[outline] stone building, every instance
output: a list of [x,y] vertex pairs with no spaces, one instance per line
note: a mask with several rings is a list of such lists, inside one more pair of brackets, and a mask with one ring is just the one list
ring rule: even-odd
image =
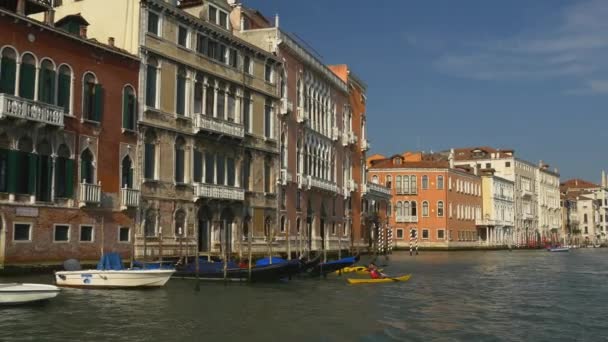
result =
[[509,247],[514,244],[513,228],[515,211],[514,204],[514,182],[508,180],[495,175],[495,169],[482,169],[480,173],[482,180],[482,197],[483,201],[482,210],[482,216],[476,223],[481,242],[485,242],[486,246],[504,247]]
[[[77,15],[54,16],[50,1],[19,0],[0,2],[0,132],[0,265],[59,263],[69,258],[91,261],[98,259],[102,251],[120,252],[125,257],[130,256],[134,224],[139,197],[133,177],[137,153],[136,136],[124,130],[125,126],[133,127],[136,118],[139,60],[133,55],[113,45],[113,41],[104,44],[87,36],[87,18]],[[39,13],[40,21],[27,17]]]

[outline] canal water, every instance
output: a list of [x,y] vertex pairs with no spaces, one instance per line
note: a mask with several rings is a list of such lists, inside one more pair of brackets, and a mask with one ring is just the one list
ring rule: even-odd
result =
[[[343,277],[332,276],[327,279],[299,279],[279,284],[231,285],[201,283],[200,292],[195,292],[195,282],[190,280],[171,280],[165,288],[152,290],[89,290],[65,289],[56,299],[41,305],[0,308],[0,341],[276,341],[284,339],[292,341],[599,341],[608,339],[608,249],[580,249],[565,253],[551,253],[540,250],[531,251],[461,252],[424,252],[414,257],[402,252],[391,255],[387,263],[382,257],[376,263],[384,266],[385,272],[392,275],[414,274],[408,283],[348,285]],[[52,283],[51,275],[15,278],[0,278],[0,282],[21,281]]]

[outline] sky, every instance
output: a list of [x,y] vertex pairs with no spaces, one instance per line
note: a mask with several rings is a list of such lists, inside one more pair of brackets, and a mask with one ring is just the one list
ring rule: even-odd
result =
[[368,84],[367,109],[368,136],[372,145],[371,153],[391,154],[406,151],[441,151],[452,147],[485,146],[515,149],[517,157],[536,163],[541,160],[560,170],[562,180],[575,177],[599,182],[602,168],[608,170],[607,154],[608,90],[608,0],[520,0],[498,1],[476,0],[307,0],[243,0],[246,6],[257,8],[269,18],[279,13],[281,29],[297,34],[319,53],[326,64],[346,64]]

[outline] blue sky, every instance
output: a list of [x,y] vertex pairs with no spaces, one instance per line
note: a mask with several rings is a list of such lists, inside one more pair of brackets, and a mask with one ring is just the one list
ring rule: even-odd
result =
[[533,162],[542,160],[559,169],[563,179],[577,177],[598,181],[602,169],[608,169],[606,160],[608,111],[608,1],[522,0],[497,1],[477,0],[404,0],[400,1],[370,0],[245,0],[245,4],[259,9],[268,16],[279,13],[281,26],[287,32],[294,32],[317,50],[327,64],[347,63],[368,85],[368,130],[374,153],[391,154],[406,150],[436,151],[457,147],[485,145],[515,149],[518,156]]

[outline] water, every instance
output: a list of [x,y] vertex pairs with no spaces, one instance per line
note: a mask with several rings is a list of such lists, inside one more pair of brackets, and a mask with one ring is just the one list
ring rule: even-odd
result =
[[[194,292],[194,282],[190,280],[171,280],[165,288],[152,290],[89,290],[65,289],[56,299],[41,305],[0,308],[0,341],[230,341],[237,340],[260,341],[394,341],[608,341],[608,249],[581,249],[565,253],[549,253],[545,251],[451,252],[425,252],[414,258],[404,253],[393,254],[384,269],[387,274],[413,273],[410,282],[366,285],[347,285],[343,278],[330,277],[326,280],[301,279],[286,283],[250,285],[202,283],[200,292]],[[21,281],[52,283],[51,276],[35,276],[23,278],[2,278],[0,282]]]

